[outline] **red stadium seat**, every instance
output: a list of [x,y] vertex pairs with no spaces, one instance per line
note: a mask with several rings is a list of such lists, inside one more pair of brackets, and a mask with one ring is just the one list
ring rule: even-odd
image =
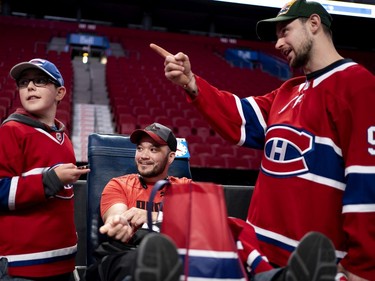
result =
[[236,151],[234,147],[235,146],[227,145],[213,145],[212,148],[214,155],[221,156],[229,156],[231,157],[236,156]]
[[166,111],[159,107],[151,107],[149,110],[150,115],[154,117],[155,118],[159,116],[166,116]]
[[191,134],[185,138],[187,139],[187,140],[189,144],[192,143],[203,143],[204,141],[205,140],[201,137],[197,135],[193,135]]
[[191,156],[192,155],[203,155],[212,156],[212,150],[211,146],[205,143],[189,143],[189,148]]
[[231,169],[250,169],[250,165],[249,160],[245,158],[241,158],[230,156],[226,156],[225,159],[225,163],[226,163],[225,167]]
[[5,96],[0,96],[0,105],[7,106],[5,107],[10,108],[12,105],[12,98]]
[[[196,132],[196,136],[197,135],[201,137],[202,137],[205,141],[209,135],[210,137],[210,129],[207,127],[197,127],[199,128],[194,128]],[[194,130],[191,131],[194,132]]]
[[191,155],[190,161],[190,165],[193,167],[202,167],[206,166],[204,164],[204,158],[207,156],[195,155]]
[[152,116],[151,115],[149,110],[150,109],[145,106],[133,106],[131,110],[131,111],[134,116],[143,115],[148,115]]
[[0,122],[4,121],[4,120],[7,116],[7,109],[8,111],[7,107],[6,107],[2,105],[0,105]]
[[163,116],[156,116],[154,117],[155,121],[156,122],[157,122],[166,126],[170,128],[173,128],[173,124],[171,119],[169,117]]
[[177,137],[186,138],[192,135],[191,130],[192,129],[188,126],[179,126],[177,127],[176,128],[176,135]]
[[177,117],[172,117],[172,122],[175,128],[176,127],[187,127],[191,128],[191,125],[190,120],[187,119],[183,117],[175,116]]
[[216,135],[209,135],[205,140],[207,144],[214,145],[227,145],[228,143],[228,142],[224,140],[221,136],[214,134]]
[[142,129],[155,122],[153,118],[149,115],[143,114],[136,116],[137,121],[136,124],[137,124],[137,128],[142,128]]
[[205,157],[204,162],[205,167],[216,168],[225,168],[226,166],[225,158],[224,157],[214,156],[210,155],[212,156],[209,156]]
[[125,122],[126,123],[121,123],[119,128],[121,129],[118,130],[120,134],[129,135],[136,129],[136,125],[135,123],[131,123]]

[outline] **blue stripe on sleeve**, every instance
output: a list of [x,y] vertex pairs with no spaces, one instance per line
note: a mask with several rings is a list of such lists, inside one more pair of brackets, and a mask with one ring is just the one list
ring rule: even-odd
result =
[[4,179],[0,179],[0,210],[3,211],[8,211],[9,209],[8,203],[9,201],[9,195],[11,182],[11,178],[2,178]]
[[251,105],[247,99],[241,99],[242,110],[245,120],[245,139],[244,146],[253,148],[258,149],[262,149],[264,146],[265,137],[264,130],[253,107]]

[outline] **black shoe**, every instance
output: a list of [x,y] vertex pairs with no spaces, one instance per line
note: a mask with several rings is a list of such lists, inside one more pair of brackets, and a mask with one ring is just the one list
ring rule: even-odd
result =
[[135,281],[179,281],[183,271],[182,261],[179,257],[175,244],[169,237],[158,233],[150,233],[144,237],[139,246],[138,251],[134,276]]
[[322,234],[317,232],[309,232],[303,237],[295,251],[292,254],[289,259],[287,269],[285,273],[285,281],[334,281],[337,270],[335,250],[332,241]]

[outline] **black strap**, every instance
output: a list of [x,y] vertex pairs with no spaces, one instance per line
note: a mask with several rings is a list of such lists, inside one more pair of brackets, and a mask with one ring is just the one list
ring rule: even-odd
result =
[[[170,186],[171,184],[169,180],[159,180],[154,185],[150,195],[149,200],[147,204],[147,215],[148,229],[151,231],[153,231],[152,224],[152,211],[153,203],[155,196],[159,190],[160,190],[165,186]],[[161,209],[162,211],[162,207],[161,205]]]

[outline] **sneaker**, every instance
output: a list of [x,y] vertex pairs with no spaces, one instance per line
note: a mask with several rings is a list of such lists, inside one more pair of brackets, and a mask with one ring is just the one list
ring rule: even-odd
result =
[[144,237],[139,246],[138,251],[134,276],[135,281],[179,281],[183,271],[182,261],[179,256],[174,242],[166,235],[158,233],[150,233]]
[[331,240],[321,233],[315,232],[309,232],[303,237],[295,251],[292,254],[289,259],[287,269],[285,273],[285,281],[334,281],[337,270],[335,249]]

